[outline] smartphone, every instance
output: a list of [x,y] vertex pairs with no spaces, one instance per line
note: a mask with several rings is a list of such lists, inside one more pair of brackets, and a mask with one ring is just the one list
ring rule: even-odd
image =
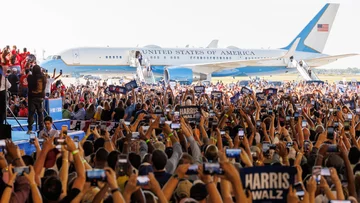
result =
[[291,148],[293,146],[293,142],[287,142],[286,145],[287,148]]
[[259,128],[261,127],[261,122],[262,124],[261,120],[257,120],[256,123],[256,127]]
[[148,177],[149,176],[138,176],[137,179],[137,185],[140,186],[144,186],[148,185],[149,181],[150,181]]
[[296,191],[296,195],[300,198],[298,199],[302,200],[305,193],[303,189],[302,183],[300,182],[297,183],[296,184],[295,182],[294,187]]
[[321,175],[324,176],[330,176],[330,173],[329,168],[322,168],[321,171]]
[[300,116],[299,112],[295,112],[294,115],[294,119],[297,120],[298,120],[299,114]]
[[68,127],[67,125],[62,125],[62,131],[64,135],[67,135]]
[[17,176],[22,176],[24,173],[29,174],[30,172],[30,170],[28,166],[24,167],[14,167],[13,169],[13,173],[17,172]]
[[328,146],[328,148],[327,152],[331,153],[335,153],[339,152],[339,149],[337,145],[336,144],[332,144]]
[[360,108],[356,108],[356,114],[360,114]]
[[264,153],[268,152],[270,148],[270,142],[264,141],[262,144],[262,148]]
[[30,144],[34,144],[36,136],[35,132],[31,132],[30,137],[29,135],[30,140]]
[[225,131],[223,130],[221,130],[220,133],[221,136],[224,136],[225,135]]
[[334,121],[333,124],[334,128],[338,128],[339,126],[339,122],[338,121]]
[[231,158],[235,158],[240,156],[241,150],[242,149],[227,149],[225,150],[226,156],[226,157]]
[[106,182],[106,174],[104,169],[93,169],[91,170],[86,170],[86,181],[89,182],[96,183],[98,181]]
[[241,141],[242,140],[244,139],[244,131],[241,127],[238,131],[238,135]]
[[56,137],[54,140],[54,145],[65,145],[66,144],[65,139],[61,139]]
[[304,129],[307,125],[307,121],[303,120],[302,122],[302,126]]
[[224,174],[224,170],[221,168],[219,163],[204,163],[203,166],[203,170],[204,174],[210,175],[214,175],[214,174],[218,175],[222,175]]
[[271,109],[268,110],[268,115],[272,115],[273,114],[273,110]]
[[79,136],[74,136],[73,141],[75,142],[79,142]]
[[89,128],[90,126],[90,130],[94,130],[96,127],[96,125],[90,125]]
[[132,132],[132,139],[134,140],[135,139],[139,139],[139,132]]
[[313,177],[317,183],[318,184],[320,184],[321,176],[321,171],[322,167],[320,166],[314,166],[312,172]]
[[78,146],[79,142],[78,141],[74,141],[74,143],[77,149],[78,149]]
[[190,165],[186,173],[188,175],[197,175],[198,173],[198,165],[194,164],[192,165]]
[[180,113],[177,111],[175,111],[174,114],[174,121],[179,121],[180,119]]
[[103,136],[105,135],[107,129],[107,125],[105,124],[101,124],[100,129],[100,135]]
[[352,119],[352,114],[350,113],[347,115],[347,118],[350,122]]
[[159,127],[163,127],[165,123],[165,117],[160,117]]
[[333,138],[334,140],[334,127],[328,127],[327,130],[327,138],[332,140]]
[[171,123],[171,128],[174,129],[180,129],[180,123]]
[[286,121],[289,122],[291,118],[290,116],[286,116]]

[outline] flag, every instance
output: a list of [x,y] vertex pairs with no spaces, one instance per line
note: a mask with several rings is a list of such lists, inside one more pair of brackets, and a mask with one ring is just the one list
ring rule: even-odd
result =
[[317,31],[322,32],[328,32],[329,30],[329,24],[317,24]]

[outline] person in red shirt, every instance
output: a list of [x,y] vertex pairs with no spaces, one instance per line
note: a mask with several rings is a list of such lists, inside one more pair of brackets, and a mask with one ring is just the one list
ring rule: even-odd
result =
[[21,92],[21,96],[26,98],[28,93],[28,83],[27,78],[29,74],[30,71],[28,70],[30,69],[26,69],[25,71],[25,75],[24,73],[20,78],[20,87],[21,91],[18,92]]
[[20,104],[20,107],[18,115],[20,117],[28,117],[28,112],[27,103],[24,99]]

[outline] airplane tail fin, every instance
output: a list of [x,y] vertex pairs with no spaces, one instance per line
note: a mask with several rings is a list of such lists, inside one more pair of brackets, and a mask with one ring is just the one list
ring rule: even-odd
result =
[[296,51],[310,52],[317,53],[322,53],[326,44],[329,35],[333,25],[335,17],[339,7],[339,4],[327,3],[319,12],[307,25],[290,44],[282,49],[290,49],[293,44],[297,38],[301,39],[297,47]]

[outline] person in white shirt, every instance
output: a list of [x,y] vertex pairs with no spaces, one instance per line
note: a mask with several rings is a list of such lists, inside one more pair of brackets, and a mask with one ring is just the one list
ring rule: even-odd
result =
[[40,131],[39,136],[40,139],[47,138],[55,137],[59,137],[59,132],[56,130],[52,128],[53,123],[53,119],[49,116],[45,117],[44,120],[45,127],[44,129]]
[[53,74],[53,75],[51,78],[50,75],[48,75],[47,71],[46,73],[47,77],[47,81],[46,85],[45,92],[46,97],[50,97],[51,93],[51,87],[55,80],[56,81],[62,74],[62,70],[59,75],[55,77],[56,72],[56,68],[55,67]]
[[[11,84],[6,77],[6,75],[7,74],[3,73],[3,69],[1,65],[0,66],[0,124],[3,124],[6,117],[6,105],[7,107],[6,100],[6,94],[7,90],[11,87]],[[6,91],[5,89],[6,87]]]

